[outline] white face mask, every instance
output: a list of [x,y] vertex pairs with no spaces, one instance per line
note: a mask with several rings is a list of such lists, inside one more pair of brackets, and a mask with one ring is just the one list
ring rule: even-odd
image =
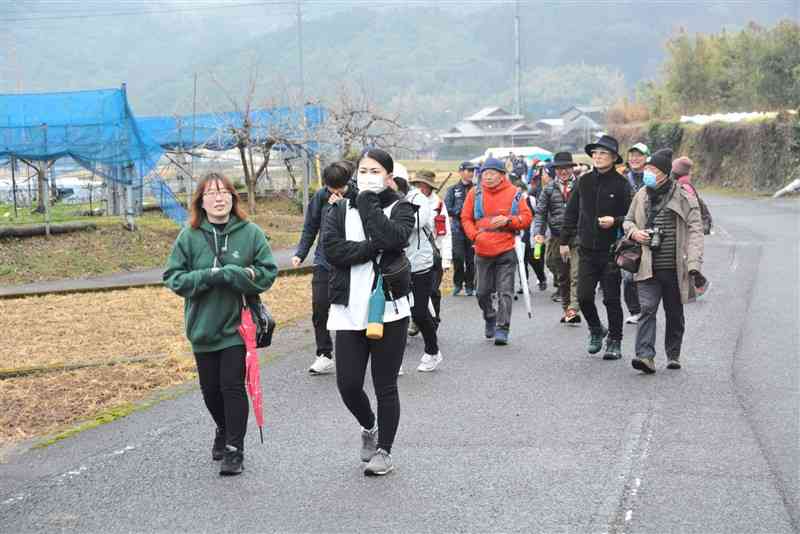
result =
[[382,191],[385,187],[383,176],[369,173],[359,173],[357,176],[357,184],[359,191],[372,191],[377,193]]

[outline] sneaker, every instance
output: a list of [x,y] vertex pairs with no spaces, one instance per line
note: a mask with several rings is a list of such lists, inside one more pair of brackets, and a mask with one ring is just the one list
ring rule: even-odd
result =
[[243,452],[232,446],[226,444],[226,446],[219,474],[222,476],[232,476],[241,474],[244,470],[243,463]]
[[226,446],[225,439],[226,441],[224,429],[217,428],[215,432],[215,436],[212,447],[212,461],[219,461],[223,459],[224,454]]
[[654,374],[656,370],[654,362],[654,358],[643,358],[637,357],[632,360],[632,367],[647,374]]
[[555,291],[551,296],[551,301],[554,302],[559,303],[561,302],[561,298],[560,293],[559,291]]
[[402,363],[398,371],[398,376],[403,376],[405,374],[404,369],[402,365]]
[[362,462],[369,462],[376,452],[377,448],[378,429],[377,423],[371,431],[362,427],[361,432],[361,436],[362,444],[360,452],[360,457]]
[[547,290],[548,285],[546,279],[545,281],[541,281],[538,283],[538,287],[539,291],[543,291]]
[[680,361],[678,357],[669,357],[668,360],[667,369],[669,369],[676,370],[681,369],[681,365]]
[[617,360],[622,358],[621,347],[621,341],[608,339],[606,343],[606,350],[603,356],[603,360]]
[[462,290],[460,287],[455,287],[452,292],[452,296],[456,296],[460,295]]
[[393,471],[394,467],[389,453],[383,449],[379,448],[369,461],[364,471],[365,476],[380,476],[385,475]]
[[422,372],[429,372],[434,371],[443,359],[441,352],[437,352],[434,356],[426,353],[422,357],[419,366],[417,367],[417,371]]
[[500,346],[508,345],[509,331],[507,328],[498,328],[495,333],[494,344]]
[[414,336],[418,335],[420,331],[419,328],[413,320],[409,323],[408,331],[408,335],[413,337]]
[[638,324],[639,320],[641,316],[641,313],[637,314],[633,314],[626,318],[625,323],[628,324],[634,324],[634,325]]
[[599,331],[590,331],[589,339],[587,346],[587,352],[590,354],[595,354],[599,352],[602,348],[603,340],[607,334],[607,329],[603,328]]
[[485,324],[485,336],[487,339],[491,339],[495,337],[496,324],[494,320],[490,321],[486,321]]
[[330,355],[319,355],[315,360],[313,364],[309,367],[308,372],[311,374],[316,375],[329,374],[335,372],[335,363],[333,359]]
[[467,288],[465,291],[465,295],[469,297],[471,297],[475,295],[475,290],[471,288]]

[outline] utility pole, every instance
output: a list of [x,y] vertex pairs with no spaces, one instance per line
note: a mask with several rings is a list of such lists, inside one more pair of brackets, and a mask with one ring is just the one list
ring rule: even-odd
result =
[[519,0],[515,0],[515,13],[514,22],[515,44],[515,96],[514,111],[517,115],[521,114],[521,70],[520,47],[520,28],[519,5]]
[[[303,47],[302,24],[302,17],[301,0],[297,0],[296,8],[297,6],[298,46],[299,86],[300,111],[302,124],[302,140],[304,144],[307,130],[305,111],[304,67],[303,64]],[[308,156],[304,154],[305,167],[303,182],[303,214],[305,215],[307,209],[309,198],[309,173]]]
[[194,73],[193,105],[192,106],[192,131],[191,148],[192,152],[191,161],[191,175],[189,181],[189,195],[187,198],[187,206],[190,204],[193,191],[194,169],[194,152],[196,140],[196,112],[197,90],[197,86],[198,80],[197,73]]

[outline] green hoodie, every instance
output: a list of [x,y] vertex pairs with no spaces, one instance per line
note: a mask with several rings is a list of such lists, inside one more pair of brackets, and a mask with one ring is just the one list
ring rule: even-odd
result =
[[[163,277],[166,286],[185,299],[184,312],[186,334],[194,352],[212,352],[244,343],[238,332],[243,295],[255,295],[266,291],[274,282],[278,269],[274,261],[269,244],[263,232],[256,224],[241,220],[232,215],[223,232],[216,231],[217,245],[221,251],[224,267],[213,269],[216,259],[213,251],[215,227],[204,217],[199,229],[187,227],[182,230],[173,246]],[[251,279],[246,267],[251,267],[255,272],[255,278]]]

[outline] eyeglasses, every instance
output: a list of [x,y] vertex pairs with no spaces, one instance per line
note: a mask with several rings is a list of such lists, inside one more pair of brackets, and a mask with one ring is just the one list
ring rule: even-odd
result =
[[211,190],[203,193],[203,196],[207,198],[216,197],[227,197],[231,196],[231,192],[227,190]]

